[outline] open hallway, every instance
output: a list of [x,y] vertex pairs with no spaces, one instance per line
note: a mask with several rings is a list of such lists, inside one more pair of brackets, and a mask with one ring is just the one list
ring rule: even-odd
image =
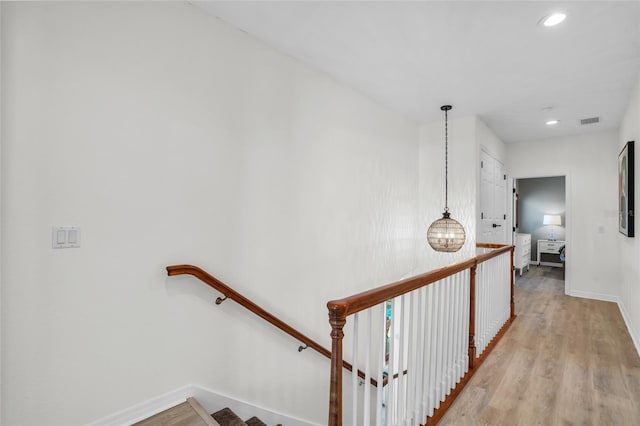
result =
[[497,425],[561,424],[632,425],[640,424],[640,361],[616,303],[569,297],[564,294],[564,284],[560,268],[532,267],[526,275],[516,281],[516,320],[457,399],[439,424],[444,425],[478,424]]

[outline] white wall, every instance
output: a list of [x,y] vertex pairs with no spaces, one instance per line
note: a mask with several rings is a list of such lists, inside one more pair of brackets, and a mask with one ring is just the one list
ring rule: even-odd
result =
[[506,145],[479,117],[476,117],[475,128],[475,135],[478,147],[478,157],[481,148],[483,147],[496,159],[504,164],[506,155]]
[[[329,361],[309,351],[298,354],[297,343],[230,302],[215,307],[216,293],[189,277],[166,278],[164,266],[187,262],[201,266],[317,340],[330,345],[325,301],[400,278],[416,266],[415,248],[424,242],[424,226],[417,232],[418,126],[373,104],[369,100],[184,3],[15,3],[2,3],[3,119],[2,138],[2,424],[79,425],[192,382],[317,424],[326,422]],[[469,174],[457,147],[452,150],[450,191],[458,193],[449,206],[475,236],[472,213],[455,198],[474,197],[474,183],[461,184]],[[81,226],[81,249],[51,250],[52,225]],[[422,180],[420,187],[439,207],[419,217],[427,223],[441,214],[441,193]],[[442,160],[438,153],[433,172],[442,177]]]
[[567,253],[565,290],[568,294],[607,299],[616,299],[619,292],[618,246],[617,209],[617,174],[618,132],[608,132],[507,145],[507,162],[509,174],[515,178],[524,178],[566,175],[566,225]]
[[[620,285],[620,295],[621,303],[627,324],[638,350],[640,346],[640,290],[639,286],[640,268],[640,245],[638,241],[640,233],[636,231],[636,236],[632,238],[626,238],[620,233],[617,238],[617,247],[619,251]],[[635,141],[635,163],[636,167],[635,184],[635,195],[636,211],[640,201],[638,187],[638,179],[640,160],[640,75],[638,81],[631,94],[629,103],[620,131],[620,135],[617,145],[618,152],[622,150],[627,141]],[[640,218],[636,214],[635,223],[636,230],[640,228]]]

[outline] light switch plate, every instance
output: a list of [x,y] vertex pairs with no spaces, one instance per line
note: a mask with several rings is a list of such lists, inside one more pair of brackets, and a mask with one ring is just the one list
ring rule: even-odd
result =
[[63,248],[76,248],[80,247],[81,228],[77,227],[55,227],[55,225],[52,229],[52,248],[56,249]]

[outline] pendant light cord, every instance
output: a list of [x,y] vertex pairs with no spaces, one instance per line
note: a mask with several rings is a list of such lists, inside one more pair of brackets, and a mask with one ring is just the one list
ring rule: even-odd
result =
[[448,212],[448,155],[448,109],[445,109],[445,212]]

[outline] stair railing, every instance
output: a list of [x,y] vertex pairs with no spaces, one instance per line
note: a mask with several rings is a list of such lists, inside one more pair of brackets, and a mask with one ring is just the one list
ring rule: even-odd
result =
[[[305,346],[299,346],[298,351],[310,348],[331,360],[331,351],[312,339],[278,318],[216,278],[197,266],[186,264],[181,265],[175,265],[166,267],[169,276],[186,275],[191,275],[197,278],[209,286],[221,293],[224,297],[218,297],[215,303],[219,306],[224,300],[231,299],[248,310],[297,340]],[[352,365],[346,361],[342,361],[340,365],[350,371],[354,371]],[[358,370],[358,377],[365,378],[364,372]],[[373,386],[377,386],[377,380],[369,380]]]
[[[515,318],[514,307],[513,246],[478,244],[477,247],[491,250],[472,258],[420,275],[327,303],[332,341],[329,422],[330,426],[343,425],[343,390],[349,396],[351,417],[346,423],[371,425],[420,424],[431,425],[437,422]],[[343,387],[343,373],[340,367],[343,356],[345,333],[348,317],[347,341],[354,368],[365,370],[365,383],[368,378],[385,379],[386,386],[375,389],[375,395],[369,387],[359,389],[359,379],[354,377],[350,386]]]

